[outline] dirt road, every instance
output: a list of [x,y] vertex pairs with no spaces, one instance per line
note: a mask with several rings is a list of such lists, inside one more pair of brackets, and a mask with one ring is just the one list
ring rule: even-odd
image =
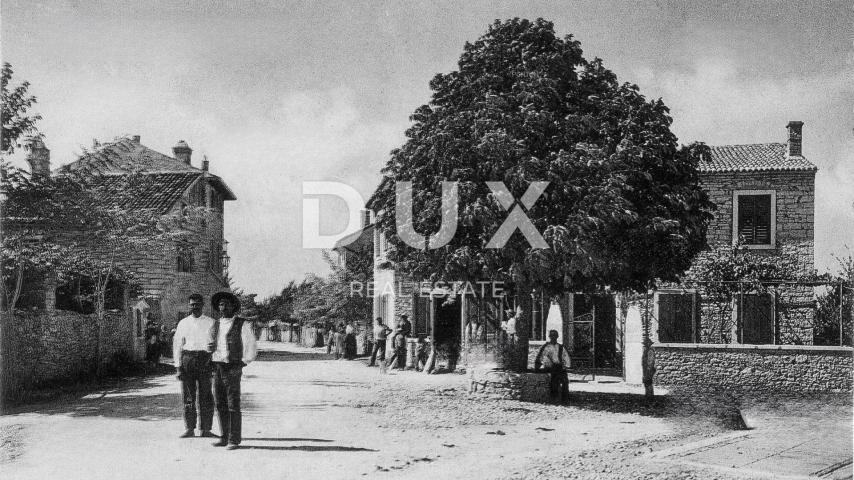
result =
[[728,433],[719,423],[715,409],[694,409],[686,416],[683,405],[664,399],[650,406],[633,395],[617,392],[575,391],[572,407],[472,398],[466,393],[466,375],[424,375],[410,371],[384,375],[360,361],[335,361],[316,350],[281,344],[264,344],[260,358],[243,371],[244,448],[232,452],[213,447],[209,438],[178,439],[182,431],[180,387],[172,375],[130,380],[118,388],[96,392],[69,402],[55,402],[22,409],[0,418],[4,442],[0,459],[3,479],[228,478],[298,478],[302,479],[403,478],[753,478],[756,472],[723,471],[713,465],[680,462],[671,457],[654,454]]

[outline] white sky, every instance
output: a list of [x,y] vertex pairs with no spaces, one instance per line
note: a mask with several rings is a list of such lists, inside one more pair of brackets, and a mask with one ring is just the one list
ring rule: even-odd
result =
[[[222,176],[239,197],[226,208],[226,237],[230,242],[231,272],[238,286],[264,296],[279,290],[286,281],[326,269],[318,251],[301,248],[301,181],[332,180],[350,183],[367,199],[378,182],[389,151],[402,143],[410,112],[429,100],[428,82],[434,74],[454,69],[464,42],[476,40],[494,19],[543,17],[552,21],[560,34],[572,33],[581,42],[587,58],[597,56],[624,81],[637,83],[648,98],[662,97],[674,118],[673,129],[683,144],[699,139],[712,145],[785,141],[788,120],[804,120],[804,154],[818,165],[816,211],[816,262],[820,270],[833,266],[831,255],[845,253],[843,245],[854,247],[854,54],[851,34],[854,15],[850,2],[710,2],[510,2],[500,1],[434,2],[361,1],[319,2],[245,2],[235,6],[219,2],[113,2],[4,0],[0,9],[3,60],[12,63],[16,78],[30,80],[54,167],[73,160],[81,145],[126,134],[141,134],[143,144],[167,154],[180,138],[193,147],[196,166],[206,154],[213,172]],[[329,212],[326,234],[345,226],[340,203],[321,202]]]

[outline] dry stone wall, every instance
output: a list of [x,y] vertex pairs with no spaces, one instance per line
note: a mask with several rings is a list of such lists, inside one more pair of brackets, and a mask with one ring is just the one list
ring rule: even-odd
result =
[[[86,315],[65,311],[57,311],[50,313],[43,311],[18,312],[13,316],[3,315],[3,354],[4,396],[17,390],[33,388],[51,382],[70,381],[94,373],[97,366],[97,354],[98,324],[95,314]],[[102,342],[102,361],[108,361],[113,355],[122,354],[132,358],[135,339],[130,316],[125,311],[108,311],[105,317]]]
[[851,347],[834,347],[765,345],[659,344],[654,347],[656,375],[654,383],[665,386],[682,387],[694,390],[715,390],[765,392],[851,392],[854,363]]

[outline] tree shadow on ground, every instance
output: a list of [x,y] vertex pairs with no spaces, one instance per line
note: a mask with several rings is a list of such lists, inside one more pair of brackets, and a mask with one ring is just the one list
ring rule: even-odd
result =
[[315,446],[311,445],[297,446],[250,446],[242,445],[241,449],[270,450],[293,451],[323,452],[325,451],[348,452],[376,452],[379,450],[357,447],[333,446]]
[[176,380],[171,393],[145,393],[152,389],[169,390],[170,386],[164,384],[162,377],[144,377],[118,380],[109,384],[89,385],[58,393],[50,400],[15,406],[4,413],[8,415],[27,413],[36,413],[44,415],[67,415],[75,417],[85,417],[98,416],[110,418],[123,418],[147,421],[181,418],[183,404],[179,386]]
[[316,361],[333,360],[335,355],[316,352],[297,352],[263,350],[259,351],[255,361]]
[[281,438],[267,437],[262,438],[258,437],[244,437],[243,440],[246,441],[282,441],[305,442],[319,442],[330,443],[335,440],[324,439],[306,438],[291,438],[285,437]]

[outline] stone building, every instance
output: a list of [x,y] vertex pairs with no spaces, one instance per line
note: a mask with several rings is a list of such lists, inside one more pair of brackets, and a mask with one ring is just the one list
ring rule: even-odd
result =
[[[742,254],[754,259],[763,257],[786,269],[790,278],[802,278],[814,274],[814,207],[816,166],[802,156],[802,122],[792,121],[787,126],[789,142],[722,146],[711,147],[711,156],[699,165],[702,186],[717,207],[707,233],[710,250],[701,254],[698,261],[738,242],[742,247]],[[811,287],[785,284],[770,285],[767,291],[757,292],[746,286],[731,302],[722,302],[707,293],[709,284],[692,269],[687,273],[685,285],[661,289],[655,294],[655,317],[658,321],[657,338],[661,343],[686,342],[760,344],[813,344],[813,293]]]
[[[141,296],[131,300],[134,319],[138,326],[150,314],[171,330],[181,318],[188,314],[187,297],[195,291],[209,297],[214,293],[228,288],[226,279],[228,259],[224,234],[223,202],[236,200],[236,196],[222,179],[209,171],[209,161],[205,158],[198,167],[192,164],[192,149],[181,139],[172,149],[172,158],[141,144],[139,135],[105,144],[56,170],[54,174],[83,170],[107,178],[141,172],[150,180],[136,193],[129,208],[152,209],[164,215],[179,213],[187,208],[206,207],[208,212],[201,224],[186,227],[195,234],[171,246],[162,254],[149,254],[121,260],[122,266],[135,273],[135,281],[141,289]],[[205,302],[206,313],[210,314],[210,304]]]
[[[5,365],[17,368],[9,377],[25,377],[35,384],[82,374],[91,369],[98,351],[103,362],[115,354],[141,361],[145,354],[144,326],[149,317],[161,322],[168,332],[188,313],[188,295],[197,292],[208,298],[215,292],[228,289],[226,243],[223,233],[223,203],[237,198],[220,177],[211,173],[206,159],[198,166],[193,165],[191,148],[181,140],[172,149],[173,157],[143,146],[138,135],[97,146],[74,161],[55,170],[50,171],[50,152],[40,140],[29,145],[27,159],[33,176],[59,176],[72,172],[84,172],[108,185],[130,175],[144,175],[144,181],[129,194],[130,202],[124,208],[149,210],[160,215],[176,215],[195,207],[205,207],[205,216],[181,226],[186,233],[180,240],[167,242],[160,248],[117,258],[116,263],[124,270],[133,273],[134,293],[125,285],[117,285],[105,304],[106,320],[99,336],[96,320],[90,309],[78,308],[83,304],[71,300],[80,296],[82,280],[74,287],[59,283],[55,275],[48,274],[28,286],[17,306],[26,304],[17,316],[26,320],[9,323],[12,341],[3,344]],[[85,245],[85,231],[67,231],[61,235]],[[210,314],[210,304],[205,302],[205,311]],[[100,345],[94,340],[100,336]]]

